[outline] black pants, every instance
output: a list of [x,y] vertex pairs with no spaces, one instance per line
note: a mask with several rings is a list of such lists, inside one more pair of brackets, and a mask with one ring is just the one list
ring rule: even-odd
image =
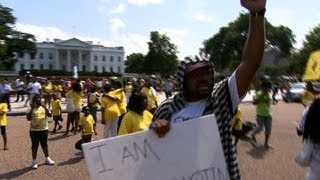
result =
[[5,95],[4,93],[4,98],[7,104],[9,110],[11,110],[10,99],[10,95],[11,94],[7,93]]
[[18,92],[17,90],[17,95],[16,102],[18,102],[21,96],[21,101],[24,101],[24,90],[19,90]]
[[45,131],[30,131],[30,136],[32,144],[32,149],[38,149],[39,144],[41,144],[42,149],[43,148],[48,146],[47,141],[48,143],[48,130],[43,130]]
[[82,144],[85,143],[91,142],[92,138],[92,135],[86,135],[82,136],[82,139],[78,140],[75,144],[75,149],[82,150]]

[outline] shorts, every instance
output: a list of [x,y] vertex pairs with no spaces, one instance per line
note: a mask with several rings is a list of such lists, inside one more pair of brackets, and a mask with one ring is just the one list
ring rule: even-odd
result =
[[269,134],[269,135],[271,134],[272,122],[272,117],[257,116],[256,119],[257,123],[259,128],[263,128],[264,126],[265,130],[265,134]]
[[6,126],[0,126],[1,134],[2,135],[6,135]]

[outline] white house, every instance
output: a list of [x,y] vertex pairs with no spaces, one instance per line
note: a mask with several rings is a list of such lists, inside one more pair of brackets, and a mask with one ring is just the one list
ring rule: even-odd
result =
[[19,71],[27,69],[30,70],[36,69],[37,70],[62,70],[72,72],[75,66],[77,67],[78,71],[91,72],[91,71],[102,72],[107,72],[124,73],[124,59],[125,53],[123,47],[107,47],[100,45],[94,45],[91,41],[85,42],[75,38],[67,40],[63,40],[55,39],[54,42],[48,42],[36,43],[37,48],[37,52],[36,56],[32,60],[29,54],[25,54],[22,58],[18,58],[18,60],[15,66],[16,71]]

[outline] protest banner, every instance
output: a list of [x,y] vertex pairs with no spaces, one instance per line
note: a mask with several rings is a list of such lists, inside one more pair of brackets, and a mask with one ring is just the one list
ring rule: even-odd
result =
[[168,134],[164,137],[160,138],[151,130],[136,133],[97,141],[89,143],[83,144],[84,153],[91,179],[98,180],[194,180],[224,180],[228,179],[228,174],[217,125],[214,115],[208,115],[200,118],[179,123],[173,124]]

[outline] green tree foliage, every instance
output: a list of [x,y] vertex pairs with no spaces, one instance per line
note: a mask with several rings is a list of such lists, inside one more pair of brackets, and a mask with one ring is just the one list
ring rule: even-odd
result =
[[[239,17],[234,21],[229,23],[227,27],[221,27],[218,33],[214,35],[208,39],[203,42],[205,48],[201,49],[202,53],[210,54],[210,58],[215,64],[217,71],[220,71],[228,69],[233,69],[240,63],[244,46],[248,32],[249,17],[248,13],[240,13]],[[293,33],[288,27],[282,26],[272,26],[266,19],[266,46],[270,48],[274,48],[280,51],[282,56],[287,57],[290,53],[293,46],[292,44],[295,42]]]
[[127,61],[125,62],[126,66],[126,70],[124,70],[128,73],[143,73],[144,71],[145,56],[143,54],[139,53],[134,53],[127,56]]
[[303,47],[299,50],[291,55],[289,59],[290,59],[290,63],[291,62],[287,72],[288,74],[302,76],[305,70],[306,64],[309,58],[311,52],[315,51],[320,49],[320,24],[319,24],[313,28],[305,37],[305,41],[303,43]]
[[178,65],[177,48],[174,44],[170,42],[170,38],[168,36],[160,34],[156,31],[150,33],[150,42],[148,42],[149,47],[149,51],[145,58],[144,69],[145,73],[150,74],[160,74],[163,76],[168,76],[174,74],[176,70]]
[[17,31],[13,29],[13,27],[16,21],[16,19],[12,14],[12,9],[7,7],[5,7],[0,4],[0,66],[4,69],[12,69],[16,61],[17,57],[22,57],[25,53],[29,53],[32,57],[35,55],[36,51],[35,38],[33,35]]

